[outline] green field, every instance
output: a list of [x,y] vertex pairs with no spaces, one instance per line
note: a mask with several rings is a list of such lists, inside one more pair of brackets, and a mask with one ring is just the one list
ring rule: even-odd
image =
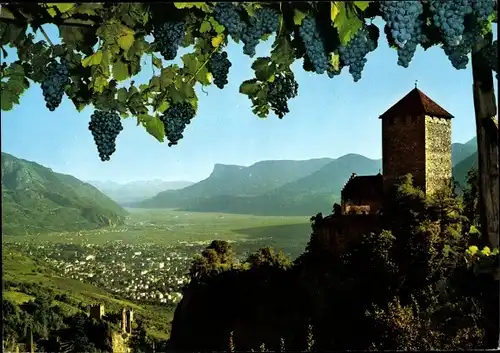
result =
[[87,243],[100,244],[111,241],[122,241],[129,244],[152,243],[159,245],[175,246],[205,244],[215,239],[226,240],[234,243],[237,248],[243,250],[247,248],[252,251],[255,247],[270,246],[281,249],[295,256],[302,252],[310,236],[310,230],[309,217],[295,217],[239,215],[230,214],[186,212],[162,209],[127,209],[130,213],[124,226],[113,228],[67,233],[54,233],[6,237],[3,241],[44,241],[64,243],[82,244]]
[[[160,246],[193,249],[193,245],[200,247],[215,239],[230,241],[236,252],[240,254],[255,250],[261,247],[270,246],[283,250],[294,257],[302,253],[310,235],[310,226],[308,217],[272,217],[208,213],[192,213],[169,210],[159,210],[131,209],[124,226],[90,231],[7,236],[3,237],[3,280],[19,283],[38,283],[58,294],[66,294],[76,301],[86,304],[100,302],[105,304],[106,310],[117,311],[124,307],[131,307],[148,322],[147,327],[151,335],[158,338],[168,339],[174,308],[136,303],[114,296],[104,289],[69,278],[58,276],[48,264],[38,259],[30,258],[29,254],[21,253],[9,246],[10,242],[40,244],[47,242],[53,242],[67,244],[102,244],[115,241],[135,245],[150,243]],[[4,298],[20,304],[33,298],[14,287],[4,292]],[[82,309],[60,302],[55,302],[67,312],[76,312]]]

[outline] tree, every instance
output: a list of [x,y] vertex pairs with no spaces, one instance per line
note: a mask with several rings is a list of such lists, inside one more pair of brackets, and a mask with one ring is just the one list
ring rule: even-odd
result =
[[[42,84],[49,110],[56,109],[65,93],[79,111],[91,104],[97,111],[92,115],[90,128],[95,137],[101,159],[108,161],[115,148],[114,141],[122,128],[118,114],[122,117],[134,116],[149,133],[162,143],[166,136],[170,146],[177,144],[197,109],[196,84],[224,87],[231,64],[224,49],[230,39],[243,42],[245,55],[254,56],[256,43],[274,34],[273,48],[269,56],[256,58],[252,66],[256,77],[243,82],[239,90],[251,99],[253,112],[260,117],[266,117],[271,111],[281,119],[288,111],[287,101],[297,95],[298,86],[290,67],[295,60],[304,59],[303,69],[335,78],[347,66],[355,81],[360,79],[366,55],[377,48],[379,29],[370,21],[379,16],[385,20],[385,34],[390,45],[398,51],[398,64],[407,68],[419,44],[425,49],[439,44],[455,69],[465,69],[471,53],[474,84],[473,90],[479,153],[479,204],[484,237],[491,246],[497,247],[499,226],[498,133],[492,71],[497,71],[497,41],[492,42],[492,23],[497,22],[496,11],[497,2],[493,0],[442,1],[429,0],[412,2],[340,1],[317,3],[312,2],[228,3],[213,3],[81,4],[77,3],[5,5],[1,8],[1,46],[9,45],[17,49],[19,60],[1,67],[1,110],[9,110],[19,103],[19,97],[33,82]],[[149,83],[136,86],[133,80],[127,87],[119,83],[141,72],[141,61],[147,54],[154,72]],[[42,27],[49,23],[57,25],[62,39],[60,44],[54,44]],[[166,62],[175,58],[179,45],[193,50],[182,56],[183,67]],[[29,28],[42,33],[47,40],[36,42]],[[110,124],[102,124],[107,119]]]

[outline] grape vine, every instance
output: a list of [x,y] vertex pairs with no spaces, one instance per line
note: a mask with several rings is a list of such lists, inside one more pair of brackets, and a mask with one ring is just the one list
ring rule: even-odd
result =
[[229,69],[232,65],[228,58],[227,52],[218,53],[218,52],[213,54],[209,62],[209,70],[212,74],[214,83],[219,89],[223,89],[228,82],[228,77]]
[[225,27],[229,35],[236,41],[240,39],[244,30],[246,29],[246,23],[242,20],[241,16],[241,12],[240,8],[239,8],[228,2],[229,3],[216,3],[213,14],[215,19],[221,24]]
[[267,90],[268,99],[271,109],[280,119],[284,117],[289,111],[288,104],[288,100],[289,100],[297,96],[298,92],[298,84],[295,79],[292,73],[287,74],[283,73],[282,74],[276,75],[273,81],[268,84],[268,92]]
[[377,46],[377,42],[370,37],[367,27],[362,27],[346,46],[340,46],[339,50],[340,58],[344,66],[349,66],[349,71],[355,82],[360,81],[362,72],[367,61],[366,56],[368,53],[375,50]]
[[190,124],[191,119],[193,119],[196,113],[192,105],[186,102],[174,104],[167,109],[161,119],[164,125],[165,134],[169,142],[168,145],[170,147],[177,144],[179,140],[183,138],[183,133],[185,129],[187,124]]
[[256,47],[259,43],[262,37],[266,34],[277,32],[279,24],[279,16],[278,12],[270,8],[264,8],[256,10],[255,17],[250,17],[250,20],[241,36],[242,41],[244,44],[243,53],[251,57],[255,56],[256,52]]
[[101,161],[109,161],[111,155],[115,152],[116,148],[115,142],[117,137],[123,128],[121,122],[120,116],[116,112],[112,111],[107,112],[97,110],[90,116],[89,129],[92,133]]
[[469,1],[461,1],[456,0],[450,1],[434,0],[430,0],[430,10],[433,15],[432,19],[434,24],[441,32],[443,36],[443,41],[446,46],[457,46],[462,40],[465,28],[464,23],[465,16],[472,13],[472,8],[468,2]]
[[[400,48],[404,48],[405,44],[416,36],[418,31],[419,23],[417,20],[423,12],[423,7],[421,1],[385,1],[380,3],[380,9],[382,16],[390,30],[393,38],[395,42]],[[414,39],[413,43],[417,43]]]
[[159,50],[161,54],[165,60],[172,60],[176,57],[179,46],[184,38],[186,31],[186,26],[185,22],[166,22],[159,26],[154,28],[153,32],[153,36],[157,44]]
[[[229,71],[233,65],[227,47],[233,40],[242,44],[244,54],[251,57],[256,56],[256,46],[266,37],[275,38],[270,53],[253,61],[252,68],[255,72],[255,79],[242,82],[240,92],[251,99],[253,112],[260,117],[267,117],[271,111],[281,118],[289,112],[288,101],[297,95],[298,85],[290,69],[297,60],[303,60],[303,69],[334,78],[347,68],[355,82],[361,79],[368,53],[376,49],[378,42],[378,27],[370,22],[379,15],[384,21],[388,42],[397,52],[397,65],[409,67],[419,45],[426,49],[434,45],[440,45],[455,69],[466,68],[475,43],[490,33],[496,7],[496,0],[424,0],[414,1],[303,3],[241,3],[229,2],[207,3],[172,3],[165,12],[152,3],[117,4],[112,6],[77,4],[70,8],[59,4],[25,6],[21,4],[3,6],[0,15],[1,46],[16,47],[19,60],[10,64],[2,63],[1,76],[2,110],[11,110],[32,82],[40,83],[48,110],[56,110],[65,94],[80,111],[89,105],[102,112],[113,110],[122,117],[133,115],[159,142],[167,139],[170,146],[177,144],[190,120],[194,117],[197,98],[197,83],[205,85],[213,84],[220,89],[227,88]],[[61,43],[55,43],[44,33],[45,40],[36,42],[29,30],[29,23],[3,21],[4,14],[10,12],[12,21],[18,8],[38,25],[57,22],[61,36]],[[152,55],[153,75],[149,81],[136,87],[132,84],[118,87],[117,82],[126,82],[144,70],[144,54]],[[482,55],[493,71],[497,72],[496,40]],[[104,160],[111,155],[110,149],[97,147]],[[92,23],[80,27],[69,25],[83,19]],[[166,67],[160,58],[170,61],[180,59],[184,65],[169,63]],[[190,52],[179,58],[180,46]],[[93,117],[90,122],[96,127],[101,118]]]
[[70,84],[69,72],[65,62],[58,63],[57,61],[52,61],[45,69],[44,78],[41,84],[41,88],[43,93],[44,98],[46,102],[46,106],[50,111],[54,111],[61,103],[65,90],[66,85]]
[[306,17],[303,21],[299,31],[300,36],[305,46],[307,56],[311,62],[317,74],[323,74],[328,68],[328,58],[325,49],[324,44],[315,19],[312,17]]

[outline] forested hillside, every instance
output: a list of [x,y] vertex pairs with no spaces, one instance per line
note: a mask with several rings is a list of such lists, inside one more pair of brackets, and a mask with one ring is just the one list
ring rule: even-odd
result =
[[122,224],[127,213],[123,208],[89,184],[83,182],[72,176],[53,172],[52,170],[36,163],[17,158],[7,153],[1,153],[2,175],[2,204],[3,208],[2,231],[4,235],[42,232],[90,229],[106,226]]

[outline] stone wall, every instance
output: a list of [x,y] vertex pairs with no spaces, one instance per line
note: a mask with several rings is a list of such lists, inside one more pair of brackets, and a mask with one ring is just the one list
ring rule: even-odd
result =
[[354,202],[349,200],[342,203],[342,214],[346,215],[354,213],[355,214],[377,214],[380,209],[381,211],[382,205],[382,200],[377,200],[361,199]]
[[426,121],[424,116],[413,116],[407,115],[394,118],[386,118],[382,119],[382,143],[383,165],[384,189],[387,190],[394,182],[396,178],[411,173],[415,179],[415,185],[424,189],[426,181],[425,174],[426,170],[425,137],[425,131]]
[[426,163],[426,170],[425,191],[429,194],[447,185],[452,175],[451,144],[451,119],[436,118],[429,116],[425,116],[425,137],[426,153],[425,157]]
[[367,234],[373,232],[377,233],[381,231],[380,217],[377,215],[335,215],[325,217],[318,227],[317,239],[321,247],[330,251],[333,253],[338,254],[360,239],[363,234]]

